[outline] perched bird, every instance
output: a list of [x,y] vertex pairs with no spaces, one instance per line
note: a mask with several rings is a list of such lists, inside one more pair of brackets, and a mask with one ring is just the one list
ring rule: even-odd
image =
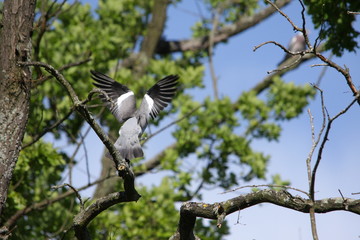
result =
[[[302,32],[300,32],[291,38],[288,48],[289,51],[294,53],[305,50],[306,48],[306,44],[305,39]],[[286,53],[285,57],[284,58],[278,65],[282,64],[284,62],[292,56],[294,56],[293,55]]]
[[115,146],[125,160],[129,160],[140,157],[143,157],[143,151],[141,147],[139,139],[146,128],[150,119],[154,119],[172,100],[177,90],[177,80],[180,78],[176,75],[170,75],[160,80],[147,91],[143,99],[139,109],[136,109],[136,102],[134,94],[128,87],[115,81],[102,73],[91,70],[92,77],[95,81],[93,84],[100,89],[103,90],[114,103],[113,105],[109,103],[104,95],[99,95],[103,102],[105,102],[112,113],[121,124],[124,123],[119,130],[119,137],[115,143]]

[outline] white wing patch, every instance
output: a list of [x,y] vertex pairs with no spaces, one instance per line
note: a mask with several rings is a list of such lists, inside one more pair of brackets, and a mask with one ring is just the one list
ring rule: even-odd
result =
[[146,101],[148,105],[150,112],[152,109],[154,104],[154,100],[147,94],[145,94],[144,98]]
[[127,98],[132,95],[133,95],[135,94],[131,91],[128,92],[124,94],[119,97],[118,96],[117,102],[118,108],[120,107],[123,101]]

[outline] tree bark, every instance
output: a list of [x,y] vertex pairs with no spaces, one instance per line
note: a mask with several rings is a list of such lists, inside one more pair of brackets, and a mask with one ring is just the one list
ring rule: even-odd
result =
[[27,61],[30,59],[32,26],[34,18],[35,6],[36,0],[5,0],[3,7],[2,29],[0,33],[0,96],[0,216],[4,208],[7,197],[8,188],[12,177],[13,171],[17,161],[25,131],[26,124],[28,119],[31,82],[31,72],[28,67],[21,67],[16,63],[19,61]]

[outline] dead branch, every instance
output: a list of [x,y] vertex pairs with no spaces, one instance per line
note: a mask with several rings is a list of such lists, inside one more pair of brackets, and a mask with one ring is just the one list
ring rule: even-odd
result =
[[313,202],[309,199],[291,195],[292,194],[285,190],[278,191],[270,189],[266,189],[242,195],[222,202],[212,204],[196,202],[189,202],[183,203],[180,209],[180,219],[177,232],[170,238],[174,240],[195,239],[194,230],[195,221],[197,217],[209,219],[218,219],[238,211],[263,203],[270,203],[300,212],[308,214],[312,206],[315,213],[325,213],[335,211],[348,211],[360,215],[360,200],[347,198],[327,198]]
[[334,117],[330,118],[328,116],[328,121],[324,136],[320,145],[316,162],[312,171],[311,180],[310,193],[311,199],[315,199],[315,183],[316,173],[319,165],[322,158],[322,153],[324,149],[325,145],[328,140],[328,138],[332,124],[337,118],[344,114],[352,107],[354,103],[359,101],[359,93],[353,100],[350,104],[337,114]]

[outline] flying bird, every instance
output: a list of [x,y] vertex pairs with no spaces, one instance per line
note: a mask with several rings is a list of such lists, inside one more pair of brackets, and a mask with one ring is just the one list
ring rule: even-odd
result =
[[104,95],[100,95],[101,100],[106,103],[109,109],[115,117],[122,125],[119,131],[119,137],[114,145],[124,159],[129,160],[144,156],[139,139],[148,125],[149,120],[154,119],[172,100],[176,92],[179,77],[176,75],[170,75],[160,80],[147,91],[138,110],[136,107],[136,100],[133,92],[126,86],[115,81],[107,75],[91,70],[92,78],[95,80],[94,85],[105,92],[114,104],[110,104]]
[[[305,50],[306,48],[306,44],[305,39],[302,32],[299,32],[299,33],[292,37],[292,38],[289,43],[288,48],[289,51],[294,53]],[[293,55],[286,53],[286,54],[284,58],[278,65],[278,66],[280,65],[288,59],[293,56]]]

